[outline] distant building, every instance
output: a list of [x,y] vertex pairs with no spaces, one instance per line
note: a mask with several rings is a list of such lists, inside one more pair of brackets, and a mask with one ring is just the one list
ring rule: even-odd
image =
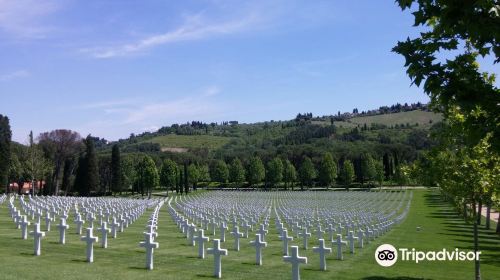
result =
[[[21,194],[29,194],[31,190],[31,182],[24,182],[21,188]],[[45,181],[35,181],[34,184],[35,191],[36,193],[38,192],[45,187]],[[16,182],[9,184],[10,191],[18,193],[19,191],[19,184]]]

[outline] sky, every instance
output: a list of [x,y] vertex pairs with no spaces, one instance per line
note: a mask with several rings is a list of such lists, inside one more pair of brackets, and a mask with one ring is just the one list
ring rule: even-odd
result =
[[365,110],[398,103],[428,102],[428,98],[421,89],[412,85],[405,73],[403,57],[390,51],[397,41],[418,35],[411,14],[401,11],[393,1],[333,1],[259,0],[249,1],[195,0],[172,1],[148,0],[84,0],[0,0],[0,114],[9,116],[14,141],[25,143],[30,130],[35,134],[56,129],[71,129],[85,136],[89,134],[111,140],[126,138],[132,133],[154,131],[163,126],[195,120],[210,122],[232,121],[249,122],[293,119],[298,112],[311,112],[315,115],[335,114],[339,111]]

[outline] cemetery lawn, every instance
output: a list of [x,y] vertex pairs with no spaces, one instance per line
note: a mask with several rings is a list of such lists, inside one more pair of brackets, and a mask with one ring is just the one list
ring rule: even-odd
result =
[[[37,257],[33,256],[33,239],[21,240],[20,231],[16,229],[9,215],[6,202],[0,208],[0,258],[1,262],[0,279],[204,279],[213,277],[213,256],[209,255],[203,260],[197,258],[197,247],[188,246],[187,241],[174,224],[164,205],[159,214],[158,241],[161,247],[154,252],[154,271],[145,270],[145,249],[137,247],[142,238],[142,232],[150,213],[150,210],[115,239],[108,239],[108,249],[101,249],[97,243],[94,250],[94,263],[85,263],[85,245],[74,232],[75,227],[72,221],[66,239],[66,245],[57,244],[58,234],[54,224],[52,229],[42,241],[42,255]],[[310,240],[310,248],[306,251],[301,248],[302,240],[294,238],[293,245],[300,245],[299,253],[308,257],[308,264],[300,267],[302,279],[473,279],[473,263],[456,261],[434,262],[425,261],[420,263],[398,261],[395,265],[389,268],[384,268],[377,265],[373,255],[377,246],[386,243],[399,247],[413,248],[424,251],[447,249],[451,251],[457,248],[472,251],[472,227],[464,222],[449,205],[441,201],[434,190],[415,190],[411,208],[407,218],[387,234],[371,242],[363,249],[356,248],[356,254],[344,253],[344,261],[335,260],[335,252],[327,257],[328,272],[319,271],[319,262],[318,255],[312,253],[312,248],[317,242],[313,236]],[[255,253],[254,248],[249,246],[250,239],[241,239],[241,252],[234,252],[232,235],[226,234],[227,241],[221,244],[222,248],[229,249],[229,255],[222,258],[222,279],[291,279],[291,265],[283,262],[281,253],[282,247],[274,227],[274,219],[271,219],[270,234],[266,238],[269,247],[263,249],[263,266],[254,265]],[[493,232],[496,224],[492,223],[492,230],[485,230],[483,225],[480,230],[481,270],[483,279],[500,279],[500,237]],[[416,230],[417,226],[422,227],[420,231]]]

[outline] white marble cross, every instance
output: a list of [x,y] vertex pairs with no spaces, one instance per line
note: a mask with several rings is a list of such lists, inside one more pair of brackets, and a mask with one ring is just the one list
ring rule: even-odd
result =
[[265,242],[265,237],[268,232],[269,231],[265,229],[265,225],[263,224],[261,224],[259,230],[256,232],[261,235],[262,241]]
[[90,213],[88,217],[89,224],[90,226],[88,227],[94,228],[94,225],[95,217],[94,213]]
[[204,231],[203,229],[199,229],[198,231],[198,235],[195,238],[195,239],[198,244],[198,249],[199,247],[198,253],[198,257],[202,259],[206,258],[205,257],[205,254],[204,243],[209,241],[209,237],[205,237],[204,235]]
[[236,251],[239,251],[240,249],[240,238],[243,237],[243,233],[239,232],[239,228],[238,226],[234,226],[233,231],[232,230],[231,235],[233,235],[235,242],[234,247]]
[[77,234],[81,234],[82,232],[82,228],[84,223],[85,225],[85,221],[82,219],[80,214],[77,214],[77,216],[75,220],[76,226],[76,232]]
[[334,237],[335,229],[333,225],[332,224],[328,224],[327,231],[328,229],[329,241],[332,242],[334,241]]
[[243,224],[244,232],[244,237],[247,238],[249,237],[249,230],[251,230],[252,226],[248,223],[249,222],[245,220]]
[[226,224],[226,221],[225,223],[224,221],[220,223],[220,240],[221,242],[225,242],[225,230],[229,229],[228,228]]
[[365,234],[363,230],[359,229],[357,233],[358,243],[359,241],[359,247],[362,248],[364,247],[364,238]]
[[40,231],[40,225],[39,223],[35,223],[34,226],[34,231],[31,231],[30,234],[31,235],[34,237],[34,252],[35,256],[39,256],[41,253],[41,239],[45,236],[45,232]]
[[214,239],[213,242],[213,248],[208,248],[206,253],[214,255],[214,276],[218,278],[221,278],[221,257],[224,256],[228,255],[228,253],[227,249],[221,249],[220,246],[220,240],[218,239]]
[[86,261],[92,263],[93,261],[93,244],[97,242],[98,242],[98,237],[94,237],[93,234],[93,228],[87,228],[86,231],[86,236],[83,236],[79,239],[82,241],[86,242],[87,247],[86,250]]
[[355,240],[359,239],[357,238],[359,237],[355,237],[353,231],[349,231],[348,233],[347,240],[348,240],[350,249],[350,253],[354,253],[355,244]]
[[337,234],[337,238],[336,241],[334,241],[331,243],[337,246],[337,259],[339,260],[343,260],[342,248],[342,244],[343,245],[347,246],[347,242],[346,241],[342,241],[342,236],[341,234]]
[[323,239],[323,235],[324,231],[323,231],[320,223],[317,224],[316,233],[316,237],[319,241],[319,239]]
[[303,263],[307,265],[307,257],[300,257],[298,251],[298,246],[291,246],[291,255],[289,256],[284,256],[283,259],[286,262],[290,262],[292,265],[292,280],[299,280],[300,278],[300,274],[299,265]]
[[283,255],[288,255],[288,245],[289,241],[293,241],[293,237],[292,236],[288,236],[288,232],[287,229],[283,229],[282,233],[283,249]]
[[111,234],[112,238],[116,238],[117,236],[117,232],[119,229],[120,225],[117,221],[115,217],[112,218],[111,229]]
[[107,248],[108,240],[108,236],[109,230],[107,227],[107,222],[103,221],[99,230],[101,233],[101,247],[103,248]]
[[69,229],[69,225],[67,225],[66,220],[65,218],[60,218],[60,222],[56,227],[58,228],[59,232],[59,243],[61,244],[65,244],[65,240],[66,230]]
[[153,237],[151,233],[144,233],[144,235],[145,241],[141,242],[140,243],[139,247],[144,247],[146,250],[146,267],[150,270],[154,269],[153,268],[153,257],[154,249],[160,248],[159,247],[159,243],[153,241]]
[[189,239],[189,244],[190,246],[194,246],[196,245],[195,234],[197,231],[196,225],[193,223],[194,224],[190,224],[188,229],[189,235],[188,233]]
[[311,233],[309,233],[306,226],[304,226],[302,231],[303,232],[299,233],[300,238],[301,236],[303,240],[303,249],[308,249],[308,238],[311,237]]
[[262,238],[260,234],[256,234],[256,236],[255,241],[251,241],[250,244],[255,247],[256,251],[256,264],[261,265],[262,265],[262,248],[267,247],[267,242],[262,241],[261,238]]
[[30,223],[25,215],[23,215],[19,223],[19,224],[21,228],[21,238],[23,239],[27,239],[28,231],[28,227],[30,224]]
[[47,210],[45,219],[46,225],[46,231],[49,232],[51,227],[51,223],[53,219],[52,218],[50,215],[50,214]]
[[319,239],[319,246],[317,247],[313,247],[313,252],[318,253],[320,257],[320,269],[324,271],[327,269],[326,262],[326,253],[330,253],[332,252],[332,248],[325,247],[324,240],[325,239]]

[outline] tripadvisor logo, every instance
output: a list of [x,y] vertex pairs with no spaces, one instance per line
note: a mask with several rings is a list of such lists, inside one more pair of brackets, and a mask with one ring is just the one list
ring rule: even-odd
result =
[[411,261],[417,263],[421,261],[470,261],[479,260],[481,252],[467,251],[462,251],[457,248],[451,251],[444,249],[437,251],[418,251],[414,248],[410,249],[406,248],[400,248],[397,250],[393,245],[387,244],[383,244],[378,247],[375,252],[375,259],[380,266],[389,267],[393,265],[397,262],[398,258],[402,261]]

